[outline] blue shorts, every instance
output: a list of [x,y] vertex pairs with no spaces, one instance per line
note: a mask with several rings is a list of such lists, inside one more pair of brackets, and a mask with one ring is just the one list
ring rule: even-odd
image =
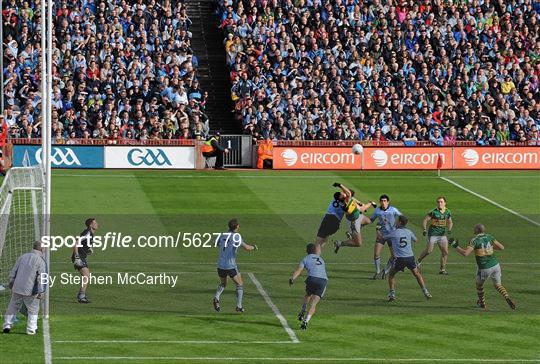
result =
[[225,269],[217,268],[218,275],[220,278],[224,278],[228,276],[231,278],[234,278],[238,273],[236,269]]
[[414,256],[409,256],[411,257],[395,257],[395,259],[393,265],[393,269],[397,271],[404,271],[405,268],[408,268],[409,270],[413,270],[418,267],[417,266],[416,260]]
[[324,295],[326,288],[327,283],[327,279],[315,277],[307,276],[309,277],[305,280],[306,286],[306,295],[316,295],[322,298]]

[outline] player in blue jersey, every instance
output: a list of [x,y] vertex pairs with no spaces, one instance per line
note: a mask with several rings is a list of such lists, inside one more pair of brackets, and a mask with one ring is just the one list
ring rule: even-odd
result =
[[407,268],[411,271],[420,286],[425,297],[429,300],[432,296],[426,287],[424,280],[418,268],[412,247],[413,242],[418,240],[412,231],[406,228],[408,220],[404,215],[399,215],[397,219],[396,229],[391,232],[386,236],[392,247],[395,258],[393,265],[388,274],[389,289],[388,300],[393,302],[396,298],[395,290],[396,282],[395,276],[397,272],[402,271]]
[[375,273],[372,279],[384,279],[388,273],[392,265],[393,256],[392,252],[392,248],[389,244],[390,253],[391,255],[383,271],[381,268],[381,260],[380,256],[384,246],[388,240],[387,235],[392,232],[395,228],[397,217],[401,215],[400,211],[396,208],[390,205],[390,199],[388,195],[384,194],[380,196],[380,206],[376,208],[370,218],[371,222],[377,221],[377,234],[374,249],[374,257]]
[[214,309],[219,312],[221,310],[220,303],[220,297],[224,290],[227,284],[227,277],[230,277],[236,285],[236,312],[244,312],[242,301],[243,297],[243,282],[241,274],[239,273],[236,261],[237,250],[240,247],[247,251],[252,251],[258,249],[256,245],[250,245],[244,242],[241,236],[238,232],[240,226],[237,219],[231,219],[228,223],[229,232],[222,233],[218,240],[217,245],[219,249],[219,256],[217,264],[217,270],[220,281],[213,302]]
[[329,236],[333,235],[339,230],[340,224],[345,212],[341,206],[340,201],[343,199],[342,192],[335,192],[333,200],[329,204],[326,212],[322,220],[318,230],[316,240],[316,244],[322,247],[324,246]]
[[[324,295],[326,288],[328,279],[324,260],[321,256],[321,245],[310,243],[306,245],[306,251],[308,255],[303,258],[289,280],[289,285],[292,286],[296,278],[301,274],[304,269],[307,271],[308,276],[305,281],[306,287],[306,291],[300,312],[298,316],[299,321],[302,321],[300,329],[306,330],[310,320],[315,313],[317,304]],[[307,311],[308,304],[310,304],[309,311]]]

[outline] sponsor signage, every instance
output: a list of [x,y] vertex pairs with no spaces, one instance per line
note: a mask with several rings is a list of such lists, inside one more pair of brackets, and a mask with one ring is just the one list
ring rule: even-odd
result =
[[439,164],[441,169],[452,169],[452,147],[429,148],[413,147],[393,147],[391,148],[364,148],[364,160],[363,169],[438,169]]
[[195,148],[191,146],[181,147],[177,147],[161,146],[157,147],[137,146],[107,146],[105,149],[105,168],[149,169],[195,169]]
[[275,169],[361,169],[361,155],[354,155],[349,147],[273,147],[273,165]]
[[364,147],[363,155],[352,155],[350,147],[294,147],[274,147],[274,169],[335,169],[396,170],[425,170],[446,169],[540,169],[540,147],[379,147]]
[[[55,145],[53,145],[51,152],[51,168],[71,168],[75,169],[94,168],[104,168],[104,154],[103,147],[97,146]],[[13,166],[16,167],[36,165],[42,163],[42,148],[37,145],[13,145]]]
[[540,169],[540,147],[454,147],[454,168],[459,169]]

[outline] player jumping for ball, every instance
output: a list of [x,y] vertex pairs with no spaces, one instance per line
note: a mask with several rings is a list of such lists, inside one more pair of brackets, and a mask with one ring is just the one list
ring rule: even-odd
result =
[[[306,287],[306,291],[302,305],[301,311],[298,315],[298,320],[302,322],[300,327],[302,330],[306,330],[309,322],[316,311],[316,307],[320,300],[324,295],[326,288],[328,279],[325,266],[325,263],[321,256],[321,245],[310,243],[306,247],[306,251],[308,255],[303,258],[289,280],[289,285],[292,286],[295,280],[302,272],[305,268],[307,270],[308,276],[305,281]],[[309,311],[307,311],[308,304],[310,304]]]
[[406,228],[408,220],[404,215],[400,215],[397,220],[396,229],[387,235],[388,242],[392,247],[393,253],[395,257],[392,268],[390,269],[388,277],[389,289],[388,300],[393,302],[396,298],[396,281],[395,276],[398,272],[408,268],[416,279],[425,297],[429,300],[432,296],[426,287],[424,280],[417,266],[412,247],[413,242],[418,240],[412,231]]
[[[448,254],[448,238],[447,236],[451,234],[453,223],[450,210],[446,208],[446,199],[443,195],[437,198],[437,207],[429,212],[425,217],[422,223],[423,229],[423,234],[428,239],[426,247],[418,259],[419,264],[430,254],[432,253],[435,244],[438,244],[441,253],[439,274],[444,275],[448,275],[446,269]],[[426,227],[429,222],[429,228]]]
[[335,253],[337,253],[341,247],[358,247],[362,246],[361,226],[370,223],[370,220],[363,213],[369,209],[370,207],[375,205],[373,201],[369,204],[364,204],[354,198],[354,191],[339,183],[334,183],[333,186],[341,189],[341,194],[339,199],[341,206],[345,213],[345,217],[349,223],[349,230],[347,234],[348,240],[344,241],[337,241],[334,243],[335,247]]
[[339,229],[341,221],[344,215],[344,211],[341,205],[341,201],[343,198],[342,192],[335,192],[333,200],[329,204],[326,212],[322,220],[318,230],[316,240],[316,244],[324,247],[328,237],[336,233]]
[[489,278],[492,280],[495,288],[504,298],[511,309],[516,310],[516,305],[501,282],[501,268],[498,259],[494,254],[494,250],[504,250],[504,246],[491,235],[485,232],[485,226],[482,224],[477,224],[474,228],[475,237],[473,237],[466,248],[459,247],[458,240],[450,239],[451,246],[455,248],[458,253],[466,257],[474,251],[478,268],[476,276],[476,286],[478,298],[477,305],[483,309],[487,308],[485,297],[484,286],[485,281]]
[[256,245],[250,245],[244,242],[241,236],[238,232],[240,226],[237,219],[231,219],[228,223],[229,232],[221,234],[216,245],[219,249],[219,257],[217,265],[217,272],[220,279],[220,283],[213,299],[213,304],[215,311],[219,312],[221,310],[220,303],[220,297],[224,290],[227,284],[227,277],[230,277],[236,285],[236,312],[241,313],[245,311],[242,304],[243,294],[243,280],[236,263],[237,248],[241,247],[247,251],[252,251],[258,249]]

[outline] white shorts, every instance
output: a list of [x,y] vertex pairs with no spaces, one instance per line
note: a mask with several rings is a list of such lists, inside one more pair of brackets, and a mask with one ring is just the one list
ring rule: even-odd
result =
[[484,284],[485,281],[490,278],[493,282],[495,284],[500,285],[501,283],[501,275],[502,277],[500,264],[498,264],[490,268],[484,269],[478,269],[477,273],[476,278],[477,283]]
[[363,215],[359,215],[361,216],[357,219],[353,221],[349,221],[349,231],[351,235],[356,236],[354,235],[359,235],[361,231],[362,223],[365,222],[367,223],[367,218]]
[[430,236],[429,239],[429,244],[432,245],[438,244],[441,245],[441,244],[448,245],[448,238],[445,236]]

